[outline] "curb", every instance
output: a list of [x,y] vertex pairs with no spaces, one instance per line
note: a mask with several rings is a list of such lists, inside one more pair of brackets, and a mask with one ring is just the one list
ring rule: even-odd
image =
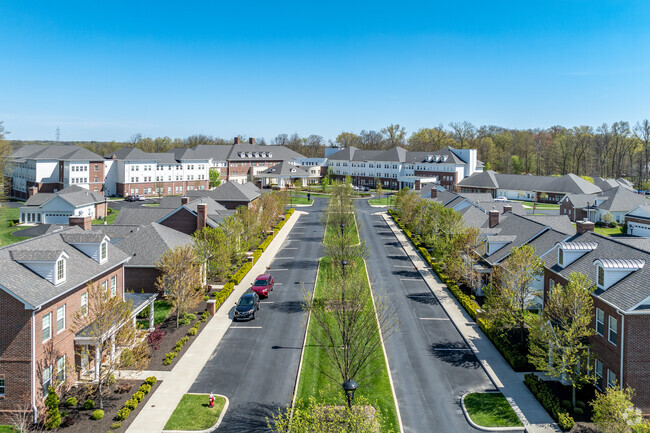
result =
[[[207,429],[201,430],[162,430],[163,433],[186,433],[190,432],[195,433],[210,433],[216,430],[220,425],[229,406],[229,400],[226,396],[218,394],[214,394],[215,397],[221,397],[225,399],[224,406],[216,423],[211,427]],[[209,395],[202,393],[186,393],[192,395]]]
[[470,393],[466,393],[461,396],[461,407],[464,414],[469,424],[476,429],[484,431],[493,432],[526,432],[526,426],[516,427],[489,427],[481,426],[477,424],[473,421],[469,415],[465,406],[464,399]]

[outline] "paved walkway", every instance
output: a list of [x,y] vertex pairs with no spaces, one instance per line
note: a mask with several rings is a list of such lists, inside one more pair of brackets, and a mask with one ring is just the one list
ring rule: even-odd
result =
[[452,321],[473,351],[496,386],[508,400],[524,423],[527,432],[533,433],[562,432],[541,405],[524,384],[520,373],[515,372],[464,309],[450,293],[425,261],[420,256],[413,245],[388,214],[381,212],[386,222],[394,233],[416,268],[445,310]]
[[[189,389],[225,334],[232,322],[228,315],[232,301],[237,299],[250,287],[256,276],[264,272],[272,261],[280,247],[296,222],[304,212],[295,211],[254,266],[236,287],[230,297],[225,301],[224,306],[218,310],[215,316],[210,319],[204,329],[171,371],[167,372],[166,376],[161,384],[127,430],[134,433],[160,433],[182,397]],[[150,371],[141,373],[146,377],[157,372]]]

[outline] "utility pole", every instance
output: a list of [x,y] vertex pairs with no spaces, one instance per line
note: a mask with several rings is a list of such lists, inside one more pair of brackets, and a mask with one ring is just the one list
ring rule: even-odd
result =
[[58,145],[60,142],[60,127],[57,127],[56,130],[56,140],[55,140]]

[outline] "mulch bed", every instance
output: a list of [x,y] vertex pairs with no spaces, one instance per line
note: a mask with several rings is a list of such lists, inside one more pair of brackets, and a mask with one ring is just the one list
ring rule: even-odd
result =
[[172,351],[176,344],[182,337],[187,335],[188,330],[200,319],[203,312],[206,311],[206,302],[202,301],[193,312],[198,318],[187,325],[176,328],[176,318],[174,314],[171,315],[160,324],[159,329],[165,330],[166,334],[163,338],[157,350],[152,351],[152,357],[147,368],[149,370],[171,371],[178,361],[192,344],[205,327],[208,322],[201,323],[196,336],[190,336],[188,341],[169,366],[162,363],[167,353]]
[[[68,414],[62,417],[62,424],[58,429],[63,432],[69,433],[107,432],[111,431],[115,433],[124,432],[144,407],[161,382],[160,380],[154,385],[135,410],[131,411],[128,418],[121,422],[121,426],[116,429],[111,429],[116,414],[139,388],[145,381],[119,380],[111,387],[111,391],[104,396],[103,403],[104,417],[99,420],[91,420],[91,414],[98,408],[95,394],[91,392],[85,386],[74,387],[61,398],[62,404],[69,397],[76,397],[78,401],[78,407],[68,408],[61,405],[60,410]],[[85,410],[81,407],[87,399],[95,400],[96,408],[91,410]],[[74,424],[66,426],[66,419],[74,418]]]

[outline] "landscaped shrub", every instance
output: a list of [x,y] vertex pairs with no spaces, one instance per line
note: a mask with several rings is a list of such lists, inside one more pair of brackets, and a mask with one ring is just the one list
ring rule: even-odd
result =
[[[148,384],[149,383],[145,383],[140,386],[139,391],[146,395],[147,394],[151,391],[152,385]],[[154,383],[155,385],[155,382]]]
[[269,235],[259,246],[258,249],[262,250],[260,251],[265,251],[267,247],[268,247],[274,236],[273,235]]
[[129,409],[130,410],[135,410],[137,407],[139,402],[136,399],[132,398],[125,402],[124,407]]
[[131,349],[127,347],[122,350],[120,357],[120,367],[123,368],[127,368],[134,364],[134,357],[133,352]]
[[586,407],[586,403],[583,401],[578,400],[577,402],[576,400],[576,407],[578,408],[585,409]]
[[94,409],[95,405],[94,401],[90,399],[87,399],[83,404],[83,409],[88,410]]
[[196,319],[196,315],[191,313],[185,313],[181,318],[179,321],[180,326],[185,326],[189,324]]
[[155,385],[157,382],[157,378],[154,376],[150,376],[145,379],[144,384],[151,386]]
[[237,272],[233,275],[232,280],[235,284],[239,284],[244,277],[252,267],[252,263],[250,262],[245,262]]
[[568,413],[566,410],[562,409],[559,399],[553,394],[544,381],[540,379],[533,374],[526,374],[524,377],[524,381],[533,394],[551,416],[554,419],[558,422],[558,424],[562,429],[567,430],[571,429],[574,425],[574,420]]
[[130,409],[129,409],[125,407],[118,411],[114,419],[117,421],[123,421],[128,418],[128,417],[130,413]]
[[104,416],[104,411],[100,409],[93,411],[93,413],[91,415],[91,419],[94,420],[99,420],[103,418]]
[[158,350],[159,346],[163,339],[166,334],[165,330],[160,329],[160,324],[153,331],[147,334],[147,342],[151,349]]
[[112,422],[111,429],[115,430],[121,427],[121,422],[119,421],[117,421],[113,423]]
[[206,322],[208,319],[210,315],[209,315],[208,311],[204,311],[201,316],[201,320],[202,322]]
[[145,395],[145,393],[141,391],[137,391],[133,396],[132,398],[140,402],[144,399]]
[[48,395],[46,399],[45,398],[46,413],[44,425],[46,428],[50,430],[58,428],[61,424],[61,414],[59,410],[59,406],[60,400],[58,396],[54,387],[50,386],[48,389]]
[[193,327],[188,330],[188,335],[191,336],[195,336],[197,334],[198,330],[198,328],[197,327]]
[[577,407],[573,410],[573,411],[575,415],[583,415],[584,413],[584,409]]
[[76,406],[78,402],[77,398],[73,397],[70,397],[66,399],[64,404],[67,408],[68,407]]
[[166,365],[171,365],[171,364],[173,360],[177,355],[177,352],[171,351],[173,352],[170,352],[165,355],[165,359],[163,360],[163,364]]
[[572,404],[571,401],[567,400],[563,400],[562,399],[561,404],[565,409],[570,409],[572,408]]
[[262,253],[262,249],[258,248],[253,252],[253,262],[256,263],[259,259],[260,258]]

